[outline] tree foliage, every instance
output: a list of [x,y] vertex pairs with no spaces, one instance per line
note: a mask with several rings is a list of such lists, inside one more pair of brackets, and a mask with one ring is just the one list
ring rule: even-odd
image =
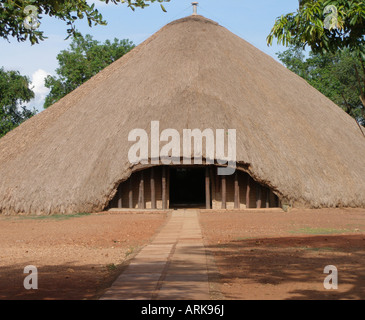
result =
[[84,36],[79,35],[74,37],[72,42],[68,50],[64,50],[59,53],[57,58],[59,66],[56,70],[57,76],[48,76],[45,81],[45,86],[51,90],[46,99],[44,105],[45,109],[78,87],[107,66],[134,48],[134,44],[127,39],[120,40],[116,39],[112,42],[108,39],[103,43],[93,39],[91,35]]
[[[267,39],[268,45],[272,44],[273,39],[277,38],[278,44],[293,45],[303,49],[308,45],[314,53],[307,63],[323,63],[329,59],[329,64],[325,64],[325,69],[334,73],[322,75],[327,79],[327,85],[321,85],[321,79],[315,82],[315,78],[309,81],[327,95],[324,91],[338,85],[338,92],[342,98],[342,107],[359,120],[358,112],[362,114],[360,121],[364,122],[365,93],[365,0],[299,0],[299,7],[297,11],[278,17]],[[359,97],[353,101],[346,96],[345,92],[353,90]],[[294,67],[300,69],[296,71],[303,72],[303,65],[299,64]],[[363,104],[357,107],[352,103],[356,100]],[[325,72],[320,68],[314,68],[318,71]],[[334,102],[339,101],[331,95]],[[319,55],[323,55],[323,62]],[[341,69],[343,73],[341,79]]]
[[[32,24],[32,28],[27,27],[23,22],[37,20],[40,22],[43,16],[47,16],[65,21],[67,26],[67,30],[68,36],[78,34],[74,23],[79,20],[86,19],[90,27],[94,25],[106,25],[107,23],[97,9],[95,9],[95,4],[90,4],[85,0],[0,0],[0,37],[8,40],[13,37],[20,41],[24,41],[29,40],[33,45],[46,38],[38,23]],[[144,8],[154,2],[159,2],[165,12],[162,2],[168,2],[171,0],[100,0],[101,2],[117,4],[125,4],[133,10],[136,8]],[[34,6],[33,10],[28,11],[27,6]]]
[[34,98],[34,93],[30,88],[30,81],[26,76],[22,76],[18,71],[6,71],[2,68],[0,68],[0,137],[4,136],[8,132],[16,127],[21,123],[35,114],[35,110],[28,110],[24,104]]
[[358,59],[352,55],[349,49],[340,50],[335,53],[326,53],[322,54],[311,51],[308,58],[306,58],[302,49],[291,45],[289,49],[278,54],[278,57],[286,67],[306,80],[310,84],[317,89],[342,108],[360,123],[365,125],[365,108],[360,99],[362,86],[365,82],[365,70]]
[[[345,0],[300,0],[298,9],[296,12],[283,15],[277,18],[273,27],[267,39],[268,44],[271,45],[275,37],[279,44],[287,45],[292,44],[302,47],[309,46],[314,53],[335,52],[340,49],[347,48],[359,55],[365,60],[365,41],[364,37],[365,31],[365,2],[362,0],[355,0],[351,1]],[[330,22],[330,26],[326,26],[325,20]],[[324,10],[327,8],[331,9],[331,5],[333,10]]]

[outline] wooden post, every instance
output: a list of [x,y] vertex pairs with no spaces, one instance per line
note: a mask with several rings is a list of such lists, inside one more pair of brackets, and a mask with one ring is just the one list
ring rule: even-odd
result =
[[222,209],[226,209],[226,194],[227,196],[226,187],[226,177],[227,176],[223,175],[221,177],[221,184],[222,200],[221,198],[222,202]]
[[273,200],[274,201],[270,201],[271,203],[271,207],[277,208],[275,207],[280,207],[280,200],[278,196],[270,189],[270,199],[272,196]]
[[266,188],[266,208],[270,208],[270,194],[271,190],[268,188]]
[[118,208],[122,208],[122,185],[119,185],[117,192],[118,194]]
[[155,183],[154,173],[154,169],[152,166],[150,176],[151,198],[151,207],[152,209],[156,209],[156,200]]
[[261,185],[257,183],[256,188],[256,208],[261,208],[262,200],[262,194]]
[[206,203],[206,209],[210,209],[210,182],[209,167],[206,167],[205,172],[205,185]]
[[240,208],[239,190],[239,186],[238,175],[237,171],[236,171],[234,179],[234,207],[235,209]]
[[162,209],[165,210],[167,206],[166,199],[166,166],[162,167]]
[[251,179],[250,175],[248,175],[247,180],[246,196],[246,208],[248,209],[250,206],[250,199]]
[[139,196],[139,205],[138,205],[140,209],[144,209],[145,207],[144,190],[144,174],[142,170],[140,173]]
[[132,209],[133,207],[133,178],[132,180],[133,175],[131,175],[129,179],[129,191],[128,195],[129,201],[129,208]]

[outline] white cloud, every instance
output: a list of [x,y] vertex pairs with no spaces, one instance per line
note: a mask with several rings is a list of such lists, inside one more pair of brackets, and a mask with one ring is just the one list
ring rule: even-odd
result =
[[39,69],[33,73],[31,77],[31,87],[35,95],[35,96],[30,103],[31,106],[36,108],[40,112],[42,108],[46,97],[49,92],[49,89],[45,87],[44,82],[45,78],[49,75],[52,75],[46,71],[42,69]]

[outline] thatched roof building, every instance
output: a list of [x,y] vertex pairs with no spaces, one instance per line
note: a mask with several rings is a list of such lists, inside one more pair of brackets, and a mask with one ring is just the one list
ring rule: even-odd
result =
[[181,132],[185,128],[237,129],[237,167],[240,174],[224,179],[216,176],[215,165],[207,171],[188,171],[187,175],[201,179],[190,183],[209,191],[209,205],[214,208],[229,207],[277,206],[277,196],[281,204],[289,203],[298,207],[365,206],[365,140],[355,121],[337,106],[303,80],[270,57],[218,24],[201,16],[191,16],[170,23],[129,53],[102,71],[76,90],[0,139],[0,213],[5,214],[42,214],[92,212],[103,210],[116,200],[119,207],[170,207],[169,200],[180,197],[184,191],[178,177],[184,170],[167,171],[170,166],[159,166],[152,170],[150,165],[132,165],[128,159],[128,134],[132,129],[141,128],[149,132],[151,121],[160,121],[160,129],[173,128]]

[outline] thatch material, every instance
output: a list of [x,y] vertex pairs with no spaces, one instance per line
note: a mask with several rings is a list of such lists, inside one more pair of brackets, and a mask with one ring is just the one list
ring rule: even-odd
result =
[[239,165],[255,179],[271,187],[280,198],[291,202],[297,206],[325,207],[336,206],[365,206],[365,141],[355,121],[338,107],[299,77],[248,43],[212,21],[199,16],[181,19],[167,25],[149,39],[60,101],[23,124],[0,140],[0,211],[4,214],[25,213],[25,214],[90,212],[102,210],[113,197],[120,182],[126,180],[134,169],[127,158],[129,148],[128,133],[135,128],[149,129],[151,120],[160,120],[161,129],[172,128],[181,131],[185,128],[237,129],[237,158]]

